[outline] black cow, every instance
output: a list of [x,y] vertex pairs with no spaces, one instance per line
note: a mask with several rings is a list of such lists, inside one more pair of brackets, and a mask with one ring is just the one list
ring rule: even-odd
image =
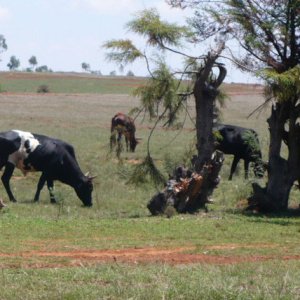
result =
[[230,172],[229,180],[231,180],[234,172],[240,159],[244,159],[245,178],[248,178],[249,163],[254,161],[254,173],[256,177],[262,177],[264,172],[264,166],[257,133],[252,129],[229,125],[220,124],[214,127],[214,132],[216,149],[220,150],[225,154],[230,154],[234,156]]
[[118,136],[117,139],[118,145],[120,146],[121,139],[123,134],[125,136],[126,148],[127,152],[129,150],[128,147],[128,143],[130,148],[130,149],[133,153],[138,143],[138,139],[135,136],[136,126],[135,128],[134,120],[128,116],[123,113],[118,113],[112,118],[111,125],[111,132],[110,143],[111,151],[112,149],[116,143],[116,135]]
[[39,200],[40,192],[46,182],[48,187],[52,204],[56,202],[53,192],[53,181],[58,180],[74,188],[77,195],[85,206],[92,206],[92,191],[93,189],[92,178],[83,174],[76,159],[73,146],[63,141],[45,136],[17,130],[14,130],[0,133],[0,170],[4,166],[6,167],[2,176],[2,181],[9,197],[10,201],[17,202],[11,190],[9,182],[15,168],[19,168],[24,174],[31,171],[41,171],[42,173],[37,186],[37,190],[34,198],[35,202]]

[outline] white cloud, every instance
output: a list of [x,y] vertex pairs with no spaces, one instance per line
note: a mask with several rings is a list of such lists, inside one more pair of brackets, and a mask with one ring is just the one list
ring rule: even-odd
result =
[[0,6],[0,22],[2,22],[6,21],[10,19],[11,15],[8,9],[4,8],[5,7]]

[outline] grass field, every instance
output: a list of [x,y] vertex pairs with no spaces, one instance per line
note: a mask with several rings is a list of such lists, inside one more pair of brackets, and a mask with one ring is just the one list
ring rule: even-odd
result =
[[[300,299],[300,231],[299,210],[294,209],[282,216],[241,213],[240,207],[251,190],[252,177],[247,181],[243,180],[243,165],[231,183],[227,180],[232,157],[226,157],[220,186],[213,195],[215,201],[209,208],[194,215],[177,215],[171,218],[150,216],[146,204],[157,191],[150,183],[138,187],[126,184],[127,177],[134,165],[145,157],[147,139],[151,125],[150,121],[140,118],[136,120],[137,136],[143,138],[135,153],[123,153],[121,163],[109,150],[110,119],[118,111],[127,112],[138,104],[138,100],[129,95],[130,90],[145,79],[129,78],[96,78],[85,75],[0,73],[1,89],[7,92],[0,93],[0,130],[20,129],[52,136],[65,140],[73,144],[82,170],[96,176],[94,188],[94,205],[91,209],[83,208],[72,188],[57,182],[55,192],[59,200],[59,205],[50,205],[47,189],[42,190],[40,204],[31,203],[39,175],[32,173],[24,177],[16,170],[11,184],[18,203],[9,203],[4,188],[0,185],[0,195],[8,206],[0,211],[0,299],[105,299]],[[257,86],[231,84],[223,87],[231,97],[223,111],[223,122],[255,128],[259,134],[264,160],[268,151],[268,133],[266,119],[269,113],[268,109],[253,117],[246,117],[263,102],[262,89]],[[158,128],[151,144],[151,151],[156,163],[166,176],[169,170],[169,164],[182,161],[193,143],[194,135],[192,120],[187,120],[185,127],[180,131]],[[291,208],[299,207],[299,191],[293,188],[290,203]],[[36,94],[37,87],[47,83],[52,93]],[[189,108],[192,115],[194,104],[190,99]]]

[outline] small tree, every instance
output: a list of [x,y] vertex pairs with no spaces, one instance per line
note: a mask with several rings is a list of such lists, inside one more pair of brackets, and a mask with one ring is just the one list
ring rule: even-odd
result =
[[19,59],[16,58],[16,56],[11,56],[10,59],[9,63],[7,65],[9,69],[13,71],[17,69],[20,65],[20,63]]
[[32,69],[34,69],[37,64],[38,64],[36,56],[31,56],[29,60],[28,59],[30,66],[31,64]]
[[129,70],[126,75],[126,76],[130,77],[134,77],[135,76],[133,72],[130,70]]
[[36,68],[36,72],[52,72],[51,68],[50,70],[47,65],[43,65],[41,66],[40,66]]
[[5,37],[4,36],[0,34],[0,53],[1,53],[7,50],[7,46]]
[[[5,37],[4,36],[0,34],[0,54],[5,51],[7,50],[7,46]],[[1,57],[0,60],[1,61],[2,61]],[[1,91],[1,86],[0,89]]]
[[81,65],[82,69],[87,72],[90,72],[90,65],[87,63],[83,62]]

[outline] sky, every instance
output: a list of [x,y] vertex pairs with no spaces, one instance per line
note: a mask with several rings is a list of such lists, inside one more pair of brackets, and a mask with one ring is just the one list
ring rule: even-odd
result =
[[[164,0],[0,0],[0,34],[4,35],[8,47],[7,51],[0,54],[0,71],[8,70],[7,65],[11,56],[15,55],[20,61],[20,71],[30,67],[28,60],[33,55],[37,57],[38,66],[45,65],[54,71],[73,72],[82,72],[81,63],[88,63],[92,71],[100,71],[104,76],[115,70],[118,75],[124,75],[130,70],[137,76],[147,76],[147,71],[144,62],[140,61],[126,67],[122,72],[117,65],[105,59],[106,50],[102,47],[105,42],[115,39],[132,39],[140,49],[144,48],[143,40],[139,37],[128,31],[125,25],[142,9],[157,8],[162,20],[183,25],[186,17],[193,15],[190,10],[182,10],[169,7]],[[229,64],[227,64],[228,74],[225,81],[250,83],[258,81],[253,77],[238,71]],[[169,54],[167,59],[175,69],[181,67],[182,59],[175,55]],[[200,48],[189,50],[202,55]]]

